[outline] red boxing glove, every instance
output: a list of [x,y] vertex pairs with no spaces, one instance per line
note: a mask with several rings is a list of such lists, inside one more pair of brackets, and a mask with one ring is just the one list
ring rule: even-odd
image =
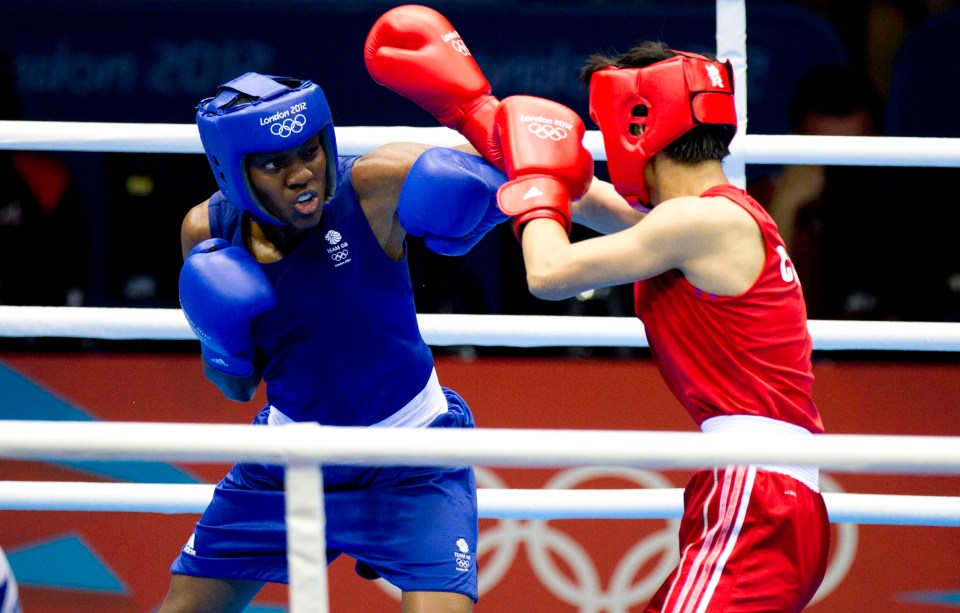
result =
[[458,131],[473,145],[482,156],[499,168],[503,167],[502,156],[492,138],[495,112],[499,101],[491,95],[491,86],[454,28],[443,15],[425,6],[405,5],[387,11],[376,21],[366,39],[364,55],[368,72],[375,81],[414,102],[432,114],[442,125]]
[[506,183],[499,188],[497,195],[499,209],[506,215],[513,218],[514,235],[520,240],[523,225],[534,219],[541,218],[553,219],[563,226],[569,236],[571,229],[570,196],[569,192],[564,184],[553,177],[542,175],[532,175]]
[[506,173],[510,181],[498,190],[498,205],[505,214],[514,218],[514,231],[519,239],[523,224],[535,218],[552,218],[562,225],[569,234],[571,227],[570,202],[581,198],[592,182],[594,166],[592,157],[582,143],[585,127],[578,115],[565,106],[545,99],[526,96],[513,96],[504,100],[498,108],[496,119],[496,131],[503,151]]

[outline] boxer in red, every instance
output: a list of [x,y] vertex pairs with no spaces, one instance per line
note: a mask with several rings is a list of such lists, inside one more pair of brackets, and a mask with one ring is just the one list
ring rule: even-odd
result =
[[[580,76],[590,87],[590,114],[602,132],[613,188],[597,179],[580,201],[560,188],[583,157],[577,142],[538,139],[510,97],[499,106],[494,125],[507,159],[508,182],[499,189],[500,208],[513,218],[516,234],[521,238],[530,292],[542,299],[560,300],[590,289],[633,282],[636,315],[644,323],[654,361],[672,392],[704,433],[729,432],[757,436],[810,436],[825,431],[812,395],[811,341],[801,285],[774,222],[758,202],[728,181],[721,165],[737,127],[730,64],[673,50],[660,43],[645,42],[618,56],[592,56]],[[696,472],[685,490],[685,510],[680,529],[680,563],[645,609],[647,613],[719,613],[798,612],[808,604],[824,577],[829,545],[829,525],[814,466],[718,466]],[[568,236],[571,219],[608,234],[571,244]],[[626,201],[643,216],[631,223],[623,212]],[[560,150],[544,155],[544,146]],[[557,168],[545,170],[543,160]]]

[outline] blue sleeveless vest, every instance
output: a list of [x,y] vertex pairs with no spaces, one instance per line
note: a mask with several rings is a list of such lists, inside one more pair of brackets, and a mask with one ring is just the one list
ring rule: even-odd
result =
[[[328,425],[362,426],[374,424],[392,415],[424,389],[433,369],[433,357],[419,331],[407,259],[395,262],[383,251],[367,221],[351,181],[351,170],[356,158],[339,158],[340,181],[335,198],[324,206],[321,221],[299,247],[279,261],[261,265],[277,292],[277,306],[253,320],[253,335],[266,386],[268,402],[294,421],[314,421]],[[210,200],[209,213],[212,236],[223,238],[243,248],[242,215],[217,192]]]

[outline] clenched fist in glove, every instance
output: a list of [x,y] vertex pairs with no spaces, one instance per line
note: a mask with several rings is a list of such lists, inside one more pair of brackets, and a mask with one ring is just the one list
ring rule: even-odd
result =
[[514,231],[519,239],[524,223],[537,218],[549,218],[557,221],[569,232],[571,228],[570,203],[582,197],[592,182],[594,166],[592,157],[582,143],[585,127],[578,115],[565,106],[545,99],[527,96],[512,96],[501,102],[496,115],[496,134],[503,152],[506,173],[509,181],[498,190],[498,203],[501,210],[514,219]]
[[[212,238],[201,242],[191,250],[181,270],[179,283],[181,307],[191,327],[201,342],[201,353],[207,365],[206,374],[219,386],[224,376],[245,378],[254,377],[253,386],[246,393],[251,397],[260,378],[254,367],[255,351],[251,328],[254,318],[275,306],[276,298],[273,287],[260,266],[248,252],[220,238]],[[249,400],[249,398],[230,397],[235,400]]]
[[375,22],[366,40],[364,56],[368,72],[375,81],[411,100],[429,112],[443,125],[458,131],[490,162],[502,170],[502,159],[491,139],[496,109],[499,102],[491,93],[491,87],[460,36],[447,19],[435,10],[420,5],[405,5],[389,10]]

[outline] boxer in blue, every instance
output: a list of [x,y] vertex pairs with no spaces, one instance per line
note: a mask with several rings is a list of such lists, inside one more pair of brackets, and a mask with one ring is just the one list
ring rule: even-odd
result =
[[[475,154],[472,145],[451,149],[408,143],[387,144],[358,157],[339,157],[330,111],[321,88],[309,81],[247,73],[225,84],[198,106],[197,120],[203,145],[220,190],[186,214],[181,235],[184,263],[180,278],[180,304],[200,342],[205,375],[231,400],[249,401],[263,380],[268,401],[252,423],[263,428],[304,421],[336,426],[473,428],[471,411],[458,394],[439,385],[432,356],[419,331],[405,250],[405,235],[423,236],[426,247],[446,255],[463,254],[506,217],[496,208],[496,191],[506,177]],[[401,590],[404,613],[465,613],[478,598],[476,557],[478,531],[475,480],[471,466],[445,467],[324,467],[328,560],[343,554],[356,560],[356,571],[365,578],[382,577]],[[173,565],[170,588],[159,612],[241,611],[266,582],[287,582],[282,467],[238,463],[216,487],[212,500]]]

